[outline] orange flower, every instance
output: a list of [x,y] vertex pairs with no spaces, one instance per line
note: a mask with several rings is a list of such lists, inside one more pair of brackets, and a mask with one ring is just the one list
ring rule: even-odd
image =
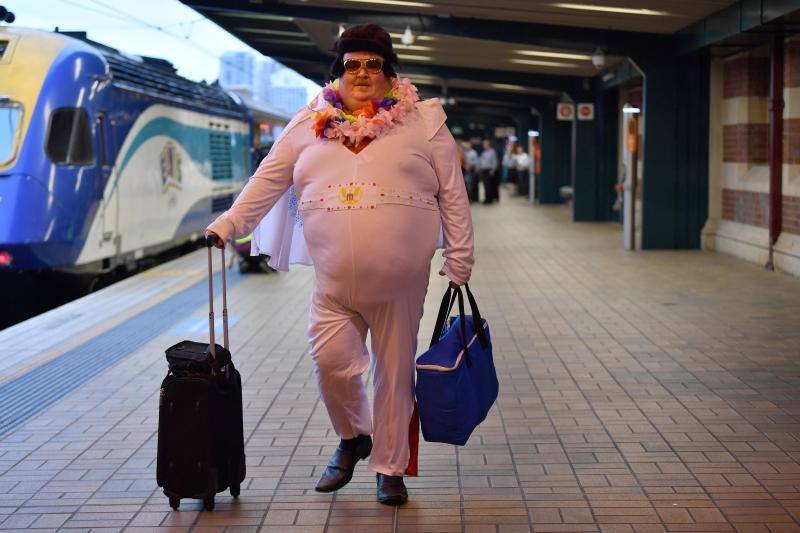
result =
[[324,136],[324,131],[327,125],[329,118],[326,113],[315,113],[313,126],[316,136],[320,138]]
[[371,118],[375,116],[379,108],[377,104],[373,100],[369,100],[371,101],[364,107],[354,112],[354,116],[358,117],[363,116],[367,118]]

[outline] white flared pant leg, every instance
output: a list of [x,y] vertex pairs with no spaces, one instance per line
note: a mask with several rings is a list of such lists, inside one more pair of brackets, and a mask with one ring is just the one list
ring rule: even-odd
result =
[[372,369],[374,394],[373,411],[374,443],[369,462],[369,470],[389,475],[404,475],[409,465],[410,453],[409,428],[414,408],[414,394],[415,358],[417,343],[417,335],[422,314],[425,292],[427,288],[426,284],[421,287],[412,287],[388,301],[373,306],[365,316],[371,334],[373,357]]
[[[417,287],[409,287],[390,299],[377,302],[358,302],[358,313],[338,304],[319,290],[315,291],[311,305],[309,332],[312,357],[319,390],[335,431],[342,438],[346,439],[361,435],[373,435],[373,450],[368,464],[371,470],[389,475],[404,475],[410,459],[409,427],[414,409],[414,363],[418,332],[427,285],[426,280]],[[374,398],[373,416],[370,421],[370,409],[361,375],[369,368],[370,358],[365,346],[366,331],[369,327],[374,357],[372,367]]]
[[372,429],[369,405],[361,375],[369,368],[370,358],[365,344],[367,325],[360,315],[339,305],[321,291],[315,289],[311,304],[308,330],[314,369],[320,394],[329,414],[334,429],[341,438],[348,439],[361,435],[371,435]]

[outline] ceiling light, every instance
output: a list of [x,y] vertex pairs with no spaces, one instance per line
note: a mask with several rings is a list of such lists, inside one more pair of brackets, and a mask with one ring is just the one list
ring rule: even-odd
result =
[[403,60],[422,61],[431,61],[434,59],[432,58],[427,56],[413,55],[402,54],[398,54],[398,58]]
[[651,16],[668,16],[672,14],[664,11],[659,11],[642,8],[630,8],[587,4],[567,3],[556,3],[552,6],[562,8],[569,9],[604,12]]
[[572,63],[568,63],[545,61],[534,60],[511,58],[513,59],[508,60],[513,63],[529,65],[541,66],[558,67],[564,67],[571,68],[578,67],[580,66]]
[[411,30],[410,26],[407,25],[405,30],[401,37],[401,41],[403,44],[408,46],[413,45],[415,38],[414,34]]
[[394,48],[402,50],[425,51],[431,51],[435,49],[429,46],[419,45],[414,45],[394,44]]
[[359,3],[377,4],[397,6],[408,7],[435,7],[435,5],[430,3],[401,0],[343,0],[343,1]]
[[527,87],[526,87],[519,85],[510,84],[496,83],[491,83],[490,86],[496,88],[500,89],[521,90],[527,90]]
[[237,31],[259,34],[277,35],[293,37],[304,37],[307,35],[302,32],[287,31],[267,29],[258,28],[250,27],[238,27],[233,29]]
[[[432,41],[437,40],[437,38],[433,36],[427,35],[416,35],[415,38],[416,40],[425,41]],[[390,36],[395,39],[399,39],[401,40],[403,36],[403,34],[397,33],[390,33]]]
[[591,56],[582,54],[578,54],[532,50],[515,50],[516,53],[523,55],[554,58],[582,60],[591,60]]
[[640,112],[640,108],[632,106],[631,104],[625,103],[622,110],[624,114],[639,114]]

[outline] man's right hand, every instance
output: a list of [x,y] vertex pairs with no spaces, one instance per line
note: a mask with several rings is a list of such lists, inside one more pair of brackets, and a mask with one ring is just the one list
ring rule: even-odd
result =
[[213,246],[222,249],[226,246],[224,242],[216,233],[208,230],[205,233],[206,246],[209,247]]

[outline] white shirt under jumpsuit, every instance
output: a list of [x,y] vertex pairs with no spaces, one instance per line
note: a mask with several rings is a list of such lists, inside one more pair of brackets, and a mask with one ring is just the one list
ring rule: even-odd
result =
[[[336,432],[343,439],[372,434],[374,442],[368,468],[387,475],[415,475],[416,460],[414,414],[414,378],[417,337],[429,277],[431,261],[442,233],[444,238],[444,273],[458,285],[468,282],[473,264],[473,227],[456,143],[445,124],[446,116],[437,99],[421,101],[397,123],[356,154],[338,140],[318,139],[311,128],[312,107],[304,108],[290,122],[230,209],[207,228],[225,240],[250,234],[276,202],[281,202],[264,220],[254,235],[259,250],[273,256],[273,264],[283,268],[290,262],[313,263],[316,277],[310,310],[308,333],[318,386]],[[365,342],[368,329],[371,333],[373,358],[374,412],[371,417],[362,375],[371,364]],[[298,212],[297,223],[284,214]]]

